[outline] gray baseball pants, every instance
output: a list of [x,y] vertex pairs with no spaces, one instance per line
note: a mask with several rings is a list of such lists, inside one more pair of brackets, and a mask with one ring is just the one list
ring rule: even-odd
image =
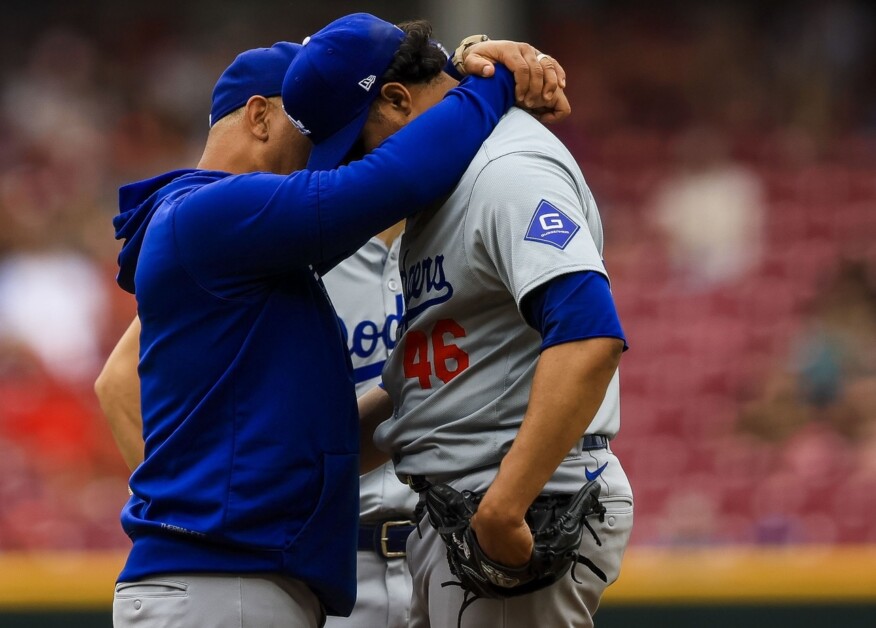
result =
[[602,593],[619,575],[622,559],[632,531],[633,521],[633,498],[629,482],[614,454],[606,450],[587,452],[593,467],[610,462],[602,476],[603,493],[599,500],[606,508],[605,520],[601,523],[591,517],[590,521],[603,543],[598,547],[589,533],[584,530],[580,553],[589,558],[605,572],[609,583],[604,582],[583,565],[577,565],[575,572],[577,583],[570,573],[551,586],[527,595],[500,600],[492,599],[478,599],[465,609],[458,624],[460,610],[465,599],[460,586],[441,586],[458,580],[450,572],[446,557],[445,545],[425,515],[419,526],[422,537],[415,530],[407,540],[407,555],[413,581],[413,593],[410,628],[502,628],[594,628],[594,618]]
[[237,575],[233,574],[189,574],[183,573],[150,577],[134,582],[121,582],[116,585],[113,606],[113,628],[190,628],[198,626],[214,628],[318,628],[323,625],[325,617],[320,602],[307,586],[299,581],[272,574]]
[[404,558],[385,559],[373,552],[359,551],[357,555],[357,602],[350,617],[328,617],[324,628],[408,628],[411,597],[411,578],[407,563]]

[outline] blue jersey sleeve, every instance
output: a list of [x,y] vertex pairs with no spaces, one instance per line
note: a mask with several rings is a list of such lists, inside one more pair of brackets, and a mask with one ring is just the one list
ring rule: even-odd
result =
[[338,169],[319,173],[319,222],[322,250],[314,252],[322,259],[330,259],[358,247],[360,241],[389,227],[427,205],[440,200],[452,190],[483,143],[492,132],[501,117],[514,104],[514,80],[507,68],[497,66],[497,75],[491,79],[472,77],[448,92],[444,100],[388,139],[377,149],[360,161]]
[[596,337],[614,337],[624,341],[624,351],[628,348],[606,276],[594,271],[581,271],[560,276],[536,288],[524,297],[521,303],[521,310],[527,323],[542,335],[542,351],[554,345]]
[[509,71],[498,65],[495,77],[488,79],[471,77],[447,93],[442,101],[392,136],[364,158],[332,171],[314,172],[300,171],[287,176],[259,173],[231,176],[193,192],[181,205],[175,219],[176,238],[196,245],[179,246],[188,270],[200,280],[202,274],[217,276],[230,270],[236,278],[275,274],[309,265],[322,265],[360,247],[369,237],[449,194],[501,117],[514,103],[514,80]]

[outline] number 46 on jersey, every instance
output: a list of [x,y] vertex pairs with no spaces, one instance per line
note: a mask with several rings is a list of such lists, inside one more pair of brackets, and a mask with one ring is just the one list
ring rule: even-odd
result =
[[404,374],[406,378],[417,378],[422,389],[432,389],[432,374],[445,384],[469,367],[469,355],[451,340],[466,337],[465,329],[457,322],[451,319],[442,319],[437,321],[429,333],[423,330],[410,330],[406,333],[404,341]]

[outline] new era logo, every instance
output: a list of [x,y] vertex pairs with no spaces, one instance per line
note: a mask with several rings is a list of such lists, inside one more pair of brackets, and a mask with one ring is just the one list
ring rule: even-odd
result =
[[376,75],[371,75],[361,80],[358,84],[366,91],[370,91],[371,87],[372,87],[376,80]]

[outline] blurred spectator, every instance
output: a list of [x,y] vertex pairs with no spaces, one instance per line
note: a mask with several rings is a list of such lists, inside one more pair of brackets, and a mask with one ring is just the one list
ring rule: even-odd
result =
[[859,262],[848,262],[840,266],[835,277],[819,292],[814,306],[795,342],[789,362],[769,375],[761,397],[748,406],[740,421],[740,428],[775,442],[785,441],[810,422],[822,423],[838,435],[854,444],[876,436],[876,296],[876,287],[866,265]]
[[17,254],[0,260],[0,341],[20,343],[33,350],[53,376],[78,384],[90,383],[94,380],[103,361],[99,340],[103,331],[107,306],[106,286],[93,262],[84,256],[68,251]]
[[[866,263],[844,262],[821,285],[811,309],[792,344],[789,359],[769,374],[761,396],[748,404],[742,413],[737,428],[773,444],[773,468],[759,479],[759,486],[776,489],[762,494],[751,515],[757,540],[773,543],[802,542],[832,543],[841,540],[873,541],[872,514],[876,508],[876,469],[871,460],[876,447],[876,310],[876,285]],[[836,502],[832,498],[838,488],[849,484],[856,493],[841,517],[836,516]]]
[[677,172],[662,184],[653,201],[654,218],[665,236],[674,273],[692,288],[709,288],[740,277],[759,263],[763,248],[763,230],[765,209],[762,185],[757,175],[746,167],[730,160],[725,143],[719,133],[712,129],[696,128],[683,136],[677,146]]

